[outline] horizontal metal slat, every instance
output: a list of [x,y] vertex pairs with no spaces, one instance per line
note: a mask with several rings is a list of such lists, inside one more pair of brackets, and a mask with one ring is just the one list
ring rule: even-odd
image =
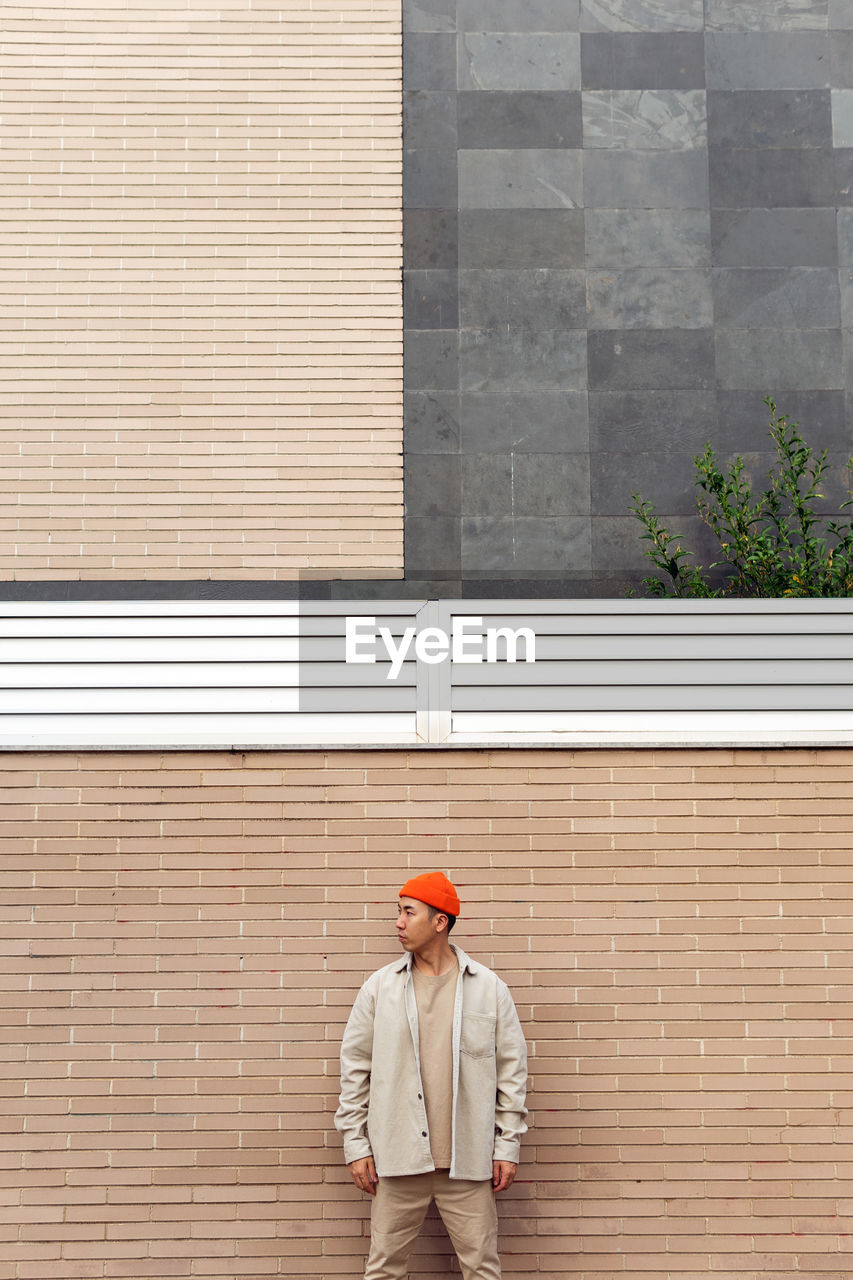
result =
[[683,687],[679,686],[572,686],[508,687],[493,691],[492,697],[485,697],[483,688],[471,687],[453,690],[452,711],[491,711],[592,710],[607,711],[707,709],[711,710],[778,709],[781,705],[790,710],[853,709],[853,688],[839,689],[831,685],[789,686],[784,689],[784,701],[780,695],[780,686],[774,684],[769,686],[753,685]]
[[[813,628],[801,630],[775,629],[755,631],[706,628],[702,631],[686,632],[674,627],[657,629],[638,628],[634,631],[626,628],[575,630],[552,633],[534,629],[536,657],[581,656],[590,651],[596,656],[621,660],[629,650],[636,649],[636,656],[680,656],[718,652],[721,645],[728,651],[760,657],[769,649],[778,653],[853,656],[853,626],[846,629]],[[521,654],[525,652],[526,641],[520,637],[515,647]],[[497,652],[504,653],[507,643],[500,637],[497,641]],[[474,631],[477,648],[486,651],[483,642]],[[520,632],[520,627],[509,627],[510,632]]]
[[338,614],[317,616],[310,614],[279,616],[274,615],[218,614],[209,617],[174,615],[151,617],[144,613],[135,616],[106,614],[98,617],[59,616],[39,618],[24,617],[0,618],[0,638],[15,638],[132,637],[230,637],[245,636],[278,637],[315,636],[344,637],[347,616],[375,617],[377,627],[389,627],[395,635],[414,623],[415,611],[380,610],[375,607],[364,609],[349,609]]
[[81,662],[118,662],[131,663],[162,662],[239,662],[243,661],[298,662],[300,646],[295,638],[272,639],[231,637],[227,638],[133,638],[121,639],[113,638],[63,639],[59,638],[0,641],[0,664],[48,662],[58,664]]
[[290,742],[385,741],[416,740],[414,714],[318,714],[284,713],[273,715],[241,713],[202,714],[110,714],[55,714],[39,716],[11,716],[0,718],[0,730],[4,747],[43,747],[51,744],[62,745],[98,746],[102,744],[145,747],[166,744],[170,746],[205,744],[215,749],[224,745],[261,743],[286,745]]
[[722,604],[719,612],[696,614],[658,612],[654,613],[611,612],[598,614],[592,611],[581,614],[572,612],[543,614],[531,611],[483,613],[478,609],[457,611],[453,616],[461,618],[482,617],[482,627],[518,629],[524,626],[531,628],[540,639],[549,636],[648,636],[652,637],[726,635],[740,636],[784,634],[793,635],[822,635],[826,633],[853,636],[853,612],[832,613],[780,611],[776,613],[765,610],[755,614],[742,612],[728,613]]
[[[260,688],[252,687],[205,689],[151,687],[143,689],[64,688],[13,690],[0,690],[0,716],[11,714],[49,714],[53,712],[72,712],[78,714],[112,713],[207,712],[211,714],[245,711],[274,714],[283,711],[298,711],[305,700],[305,692],[297,689]],[[378,705],[377,693],[371,688],[342,688],[322,698],[323,706],[310,706],[311,711],[384,712],[415,711],[415,690],[411,687],[390,685]]]
[[805,684],[853,686],[853,661],[806,662],[797,660],[767,661],[720,660],[702,659],[697,661],[592,661],[483,664],[453,668],[453,691],[476,687],[481,697],[489,697],[489,689],[497,691],[517,686],[533,689],[538,686],[567,687],[586,685],[621,689],[634,685],[725,686],[780,685],[780,698],[784,701],[784,688],[791,684]]
[[243,661],[227,663],[186,662],[134,663],[110,662],[10,664],[0,664],[0,689],[88,688],[120,690],[138,688],[206,689],[214,693],[218,688],[237,687],[300,687],[304,690],[331,692],[337,689],[361,687],[375,690],[376,701],[384,701],[388,688],[415,688],[415,663],[407,662],[394,682],[387,679],[388,665],[348,666],[341,664],[304,664]]
[[841,733],[853,731],[853,711],[826,710],[818,712],[810,710],[789,711],[769,710],[757,711],[683,710],[679,709],[652,713],[645,711],[554,711],[496,712],[470,711],[454,713],[453,734],[494,734],[587,733],[627,731],[679,732],[685,735],[712,731],[743,735],[753,732],[777,734],[811,732]]

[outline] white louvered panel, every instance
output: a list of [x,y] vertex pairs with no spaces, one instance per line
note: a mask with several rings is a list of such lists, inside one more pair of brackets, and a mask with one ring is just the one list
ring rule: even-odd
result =
[[404,662],[399,679],[389,683],[383,664],[351,665],[344,664],[345,617],[349,611],[371,615],[397,637],[412,624],[420,606],[418,601],[333,606],[324,601],[300,614],[295,602],[123,602],[107,602],[0,605],[0,734],[5,745],[169,746],[291,743],[415,741],[415,661]]
[[[754,733],[849,735],[853,741],[853,614],[849,601],[766,601],[552,602],[544,610],[538,602],[477,602],[483,627],[532,628],[536,633],[536,663],[453,665],[452,672],[450,742],[492,739],[495,734],[550,736],[555,740],[598,732],[606,738],[616,731],[649,735],[649,740],[665,740],[667,734],[728,733],[739,739]],[[468,616],[469,607],[456,605],[457,616]]]

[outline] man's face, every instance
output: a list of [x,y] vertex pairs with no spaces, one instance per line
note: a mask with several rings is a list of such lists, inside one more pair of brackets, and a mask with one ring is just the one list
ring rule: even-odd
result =
[[424,903],[410,897],[400,897],[396,926],[399,940],[406,951],[417,954],[422,948],[436,937],[438,931],[435,926],[439,916],[430,917],[429,907]]

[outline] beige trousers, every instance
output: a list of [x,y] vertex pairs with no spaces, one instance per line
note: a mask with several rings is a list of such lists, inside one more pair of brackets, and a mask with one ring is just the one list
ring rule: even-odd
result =
[[497,1214],[491,1180],[473,1181],[450,1179],[447,1169],[418,1175],[380,1177],[371,1212],[371,1244],[364,1280],[406,1280],[409,1254],[433,1198],[460,1262],[463,1280],[500,1280],[501,1273],[497,1247]]

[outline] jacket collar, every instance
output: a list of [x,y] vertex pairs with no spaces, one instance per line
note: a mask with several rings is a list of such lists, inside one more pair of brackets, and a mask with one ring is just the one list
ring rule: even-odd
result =
[[[457,956],[460,972],[463,973],[467,970],[472,976],[478,972],[479,967],[461,948],[452,943],[451,948]],[[395,966],[395,972],[411,971],[413,964],[414,958],[412,953],[406,953]]]

